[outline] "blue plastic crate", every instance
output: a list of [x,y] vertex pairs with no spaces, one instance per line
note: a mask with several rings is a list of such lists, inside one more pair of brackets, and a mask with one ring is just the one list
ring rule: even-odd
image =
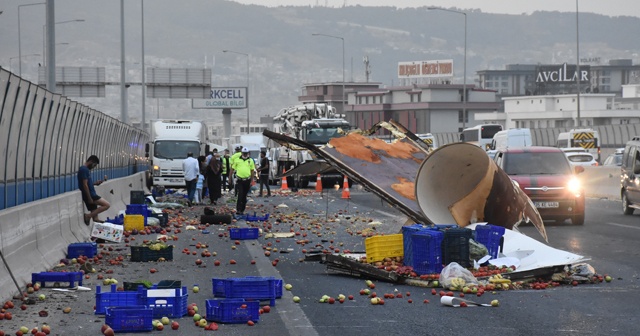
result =
[[259,236],[259,228],[230,228],[230,239],[243,240],[253,239],[257,239]]
[[254,322],[258,322],[260,317],[259,310],[259,301],[246,301],[243,299],[230,299],[212,299],[206,300],[206,320],[224,323],[245,323],[250,320]]
[[486,225],[476,225],[475,230],[475,240],[480,243],[487,247],[489,254],[493,258],[497,258],[500,247],[501,239],[505,232],[505,228],[503,227],[488,224]]
[[429,229],[429,227],[421,224],[413,224],[415,225],[405,226],[402,227],[403,241],[403,248],[404,252],[403,259],[403,264],[406,266],[413,266],[412,238],[411,240],[412,234],[420,231]]
[[456,229],[460,227],[456,224],[435,224],[431,226],[428,226],[428,228],[436,230],[444,231],[448,229]]
[[150,210],[148,208],[146,204],[128,204],[126,210],[125,214],[130,215],[142,215],[144,218],[144,224],[146,227],[147,223],[147,219],[150,214]]
[[108,217],[106,218],[105,222],[122,225],[124,224],[124,215],[120,214],[112,219]]
[[469,257],[469,240],[472,236],[472,230],[465,228],[452,228],[444,231],[444,237],[442,247],[443,263],[447,265],[452,262],[455,262],[466,268],[472,266]]
[[256,213],[255,211],[253,215],[246,214],[245,217],[245,221],[249,222],[254,221],[264,221],[268,220],[269,216],[269,213],[268,213],[264,216],[257,216]]
[[186,287],[181,288],[161,289],[154,288],[148,289],[144,288],[139,291],[140,304],[153,309],[153,318],[160,318],[166,316],[166,317],[175,318],[187,315],[188,297],[188,292]]
[[53,283],[48,287],[55,286],[55,283],[61,284],[59,283],[68,283],[68,287],[71,288],[82,285],[83,273],[81,272],[41,272],[39,273],[32,273],[32,278],[31,282],[34,283],[39,282],[42,288],[47,287],[47,283]]
[[270,281],[270,286],[273,286],[275,289],[275,294],[277,299],[281,298],[283,294],[283,283],[282,279],[280,279],[273,277],[264,277],[250,276],[246,276],[245,279],[265,279],[269,281]]
[[213,293],[215,297],[237,298],[241,298],[249,300],[270,300],[270,305],[275,306],[275,300],[277,297],[277,292],[276,288],[278,285],[282,286],[282,282],[272,277],[246,277],[242,278],[229,278],[225,279],[213,278],[212,281]]
[[109,325],[116,333],[121,332],[144,331],[149,331],[153,330],[152,319],[152,309],[142,306],[128,306],[126,307],[107,307],[105,313],[105,324]]
[[94,257],[97,253],[97,244],[94,242],[89,242],[85,243],[73,243],[68,245],[67,258],[76,258],[80,256],[85,256],[89,258]]
[[438,230],[421,230],[412,234],[411,239],[413,247],[413,269],[418,275],[427,274],[440,273],[443,267],[442,252],[442,242],[444,238],[444,233]]
[[110,292],[101,292],[101,286],[96,286],[96,303],[95,314],[105,314],[107,307],[128,307],[140,305],[140,297],[141,295],[139,291],[117,291],[117,286],[114,284],[110,286]]

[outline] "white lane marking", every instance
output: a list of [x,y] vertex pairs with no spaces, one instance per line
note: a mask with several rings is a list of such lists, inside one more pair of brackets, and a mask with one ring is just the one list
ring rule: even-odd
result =
[[634,226],[622,224],[616,223],[608,222],[605,224],[616,226],[627,228],[634,229],[640,229],[640,227],[638,226]]
[[399,215],[389,213],[384,211],[379,210],[375,210],[376,212],[386,216],[389,217],[396,217]]

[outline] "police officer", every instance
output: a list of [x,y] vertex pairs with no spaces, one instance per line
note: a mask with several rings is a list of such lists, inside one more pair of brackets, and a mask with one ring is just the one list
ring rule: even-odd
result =
[[237,193],[238,191],[236,210],[236,215],[243,215],[246,207],[247,200],[247,196],[250,190],[253,177],[257,174],[254,161],[249,155],[249,150],[245,146],[241,151],[241,156],[235,160],[233,160],[231,167],[231,174],[235,173],[237,177]]

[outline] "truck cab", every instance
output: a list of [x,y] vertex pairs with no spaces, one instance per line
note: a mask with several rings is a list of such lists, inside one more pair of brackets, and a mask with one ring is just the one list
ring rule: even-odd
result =
[[532,146],[532,138],[530,129],[526,128],[518,128],[514,129],[503,130],[498,132],[493,136],[493,140],[490,147],[491,150],[503,150],[512,147],[525,147]]
[[348,131],[350,127],[348,121],[341,119],[316,119],[312,120],[302,122],[300,139],[306,142],[317,146],[326,145],[332,138],[341,137],[345,134],[339,131],[341,130]]
[[208,145],[206,145],[206,128],[203,123],[199,121],[183,120],[151,120],[151,141],[145,145],[145,155],[149,160],[149,171],[147,177],[147,186],[150,188],[162,189],[169,188],[184,188],[185,184],[182,163],[189,152],[193,153],[195,159],[208,151]]

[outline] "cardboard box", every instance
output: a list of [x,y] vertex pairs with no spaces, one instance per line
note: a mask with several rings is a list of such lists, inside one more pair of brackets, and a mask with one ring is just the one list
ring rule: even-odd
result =
[[99,238],[110,241],[119,243],[121,242],[124,230],[123,226],[115,224],[104,222],[106,223],[94,223],[93,229],[91,235],[92,237]]

